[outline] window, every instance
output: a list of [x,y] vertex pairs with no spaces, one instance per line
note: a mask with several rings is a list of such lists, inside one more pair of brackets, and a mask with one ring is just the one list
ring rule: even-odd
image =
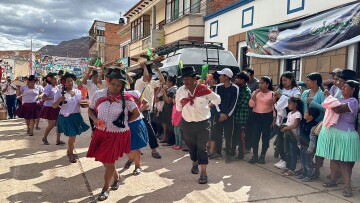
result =
[[98,40],[96,40],[100,43],[105,43],[105,36],[97,36]]
[[121,45],[120,52],[120,58],[124,58],[129,57],[129,44],[127,44],[122,46]]
[[133,41],[141,39],[146,37],[150,35],[150,15],[144,15],[142,16],[131,23],[131,40]]
[[299,81],[301,76],[300,67],[300,60],[299,58],[297,59],[290,59],[286,60],[286,71],[289,71],[293,73],[297,81]]
[[248,53],[248,49],[245,45],[245,47],[241,47],[240,50],[240,68],[242,71],[245,70],[245,69],[250,67],[251,57],[250,57],[246,55]]
[[187,14],[192,13],[199,13],[201,9],[201,0],[166,0],[166,22],[168,23],[173,21]]

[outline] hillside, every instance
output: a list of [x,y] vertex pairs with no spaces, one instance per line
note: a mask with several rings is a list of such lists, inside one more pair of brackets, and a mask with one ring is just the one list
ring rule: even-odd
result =
[[43,55],[66,57],[76,58],[87,57],[89,56],[89,38],[87,37],[82,37],[82,38],[70,40],[68,41],[62,41],[60,44],[56,45],[47,45],[38,50]]

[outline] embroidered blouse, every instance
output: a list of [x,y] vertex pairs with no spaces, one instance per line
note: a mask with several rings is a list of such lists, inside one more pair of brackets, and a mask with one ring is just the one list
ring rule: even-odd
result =
[[93,97],[91,99],[90,104],[90,108],[95,110],[99,113],[97,113],[97,118],[104,121],[106,126],[106,127],[105,131],[110,132],[124,132],[129,130],[128,121],[128,117],[129,113],[137,107],[136,103],[132,100],[126,100],[125,103],[125,116],[124,120],[125,128],[120,128],[114,125],[113,122],[114,121],[118,118],[121,113],[123,109],[122,104],[122,100],[115,102],[110,103],[110,101],[105,101],[100,104],[97,107],[97,102],[100,98],[107,97],[108,88],[102,90],[100,90],[94,93]]

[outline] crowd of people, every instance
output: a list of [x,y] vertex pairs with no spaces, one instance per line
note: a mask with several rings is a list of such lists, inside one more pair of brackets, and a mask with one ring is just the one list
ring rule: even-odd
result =
[[[61,133],[68,137],[68,146],[67,155],[71,163],[78,161],[74,149],[75,138],[90,128],[92,132],[92,139],[86,156],[102,163],[105,167],[104,184],[98,200],[107,200],[110,190],[118,190],[120,179],[114,163],[126,154],[128,158],[124,168],[129,168],[135,162],[134,176],[141,174],[140,149],[150,145],[152,157],[160,160],[161,156],[157,150],[160,142],[165,146],[171,146],[176,150],[189,151],[192,162],[191,173],[200,175],[197,183],[206,184],[208,180],[206,167],[210,159],[220,159],[224,153],[225,163],[230,163],[235,160],[243,160],[246,154],[253,153],[249,163],[254,164],[265,164],[270,141],[274,137],[275,157],[279,157],[279,162],[274,164],[284,176],[295,176],[305,183],[319,178],[320,170],[324,159],[330,160],[331,173],[328,177],[329,181],[324,183],[323,187],[336,187],[340,178],[346,183],[342,194],[346,197],[352,197],[351,178],[352,170],[356,161],[360,160],[360,139],[358,131],[359,87],[355,71],[335,69],[330,80],[323,80],[320,73],[307,74],[305,85],[299,86],[292,72],[286,72],[281,75],[278,87],[274,90],[273,80],[266,76],[256,79],[254,70],[250,68],[235,75],[228,67],[212,73],[205,82],[198,79],[194,67],[188,66],[181,69],[181,75],[177,76],[168,75],[146,64],[141,64],[142,76],[136,81],[118,66],[99,71],[90,67],[76,86],[77,77],[70,73],[50,73],[42,79],[42,84],[33,74],[27,78],[25,86],[14,86],[8,78],[1,91],[6,94],[6,102],[10,119],[17,117],[25,119],[29,136],[34,136],[34,128],[38,129],[38,118],[47,119],[48,125],[42,139],[43,144],[48,145],[48,135],[56,125],[56,145],[66,144],[60,138]],[[85,123],[80,113],[80,108],[88,108],[90,127]],[[106,78],[105,89],[100,88],[102,77]],[[301,166],[297,168],[297,162],[300,158]],[[20,101],[21,105],[16,108],[16,101]],[[154,70],[158,78],[154,79]],[[178,86],[180,78],[182,86]],[[260,138],[261,150],[259,155]]]

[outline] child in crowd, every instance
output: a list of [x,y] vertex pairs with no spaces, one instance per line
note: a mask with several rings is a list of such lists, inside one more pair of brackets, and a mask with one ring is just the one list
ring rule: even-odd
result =
[[303,107],[301,99],[297,97],[290,97],[288,101],[288,107],[290,111],[287,116],[287,120],[286,124],[280,127],[280,131],[284,133],[285,144],[286,162],[286,168],[283,173],[286,176],[290,176],[294,175],[296,167],[297,159],[297,153],[298,149],[297,144],[299,142],[300,126],[300,122],[302,118],[302,112]]
[[[314,147],[316,147],[316,136],[312,135],[311,134],[312,128],[314,128],[317,124],[318,123],[314,120],[321,114],[317,108],[311,107],[310,107],[304,115],[304,120],[301,121],[300,128],[300,138],[301,148],[300,146],[301,153],[300,151],[301,155],[302,175],[301,173],[297,178],[304,182],[309,182],[311,179],[314,173],[314,164],[312,160],[313,160],[314,156]],[[314,146],[314,142],[315,140],[315,144]]]
[[182,119],[182,113],[181,111],[177,111],[176,109],[175,100],[175,96],[173,99],[174,106],[173,104],[172,117],[172,124],[174,128],[175,138],[175,142],[176,140],[174,147],[175,150],[179,150],[182,149],[182,133],[180,124]]

